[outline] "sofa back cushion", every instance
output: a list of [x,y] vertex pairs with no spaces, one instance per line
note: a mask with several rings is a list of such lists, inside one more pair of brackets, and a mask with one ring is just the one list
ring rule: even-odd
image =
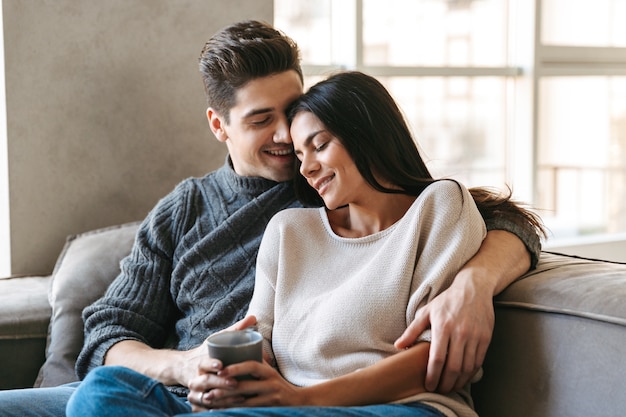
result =
[[78,380],[74,370],[75,361],[82,347],[84,337],[82,315],[82,310],[102,296],[112,280],[116,278],[120,271],[120,261],[130,253],[139,223],[130,223],[122,225],[106,228],[68,237],[66,244],[57,261],[52,276],[49,298],[52,314],[49,326],[45,360],[34,386],[41,387],[55,386]]

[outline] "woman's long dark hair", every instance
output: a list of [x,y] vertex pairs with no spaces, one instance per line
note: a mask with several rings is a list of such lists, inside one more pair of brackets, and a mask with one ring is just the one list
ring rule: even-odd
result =
[[[402,113],[393,98],[378,80],[360,72],[348,71],[335,74],[313,86],[291,106],[288,112],[289,122],[293,121],[296,114],[306,111],[314,114],[331,134],[339,139],[353,160],[362,177],[376,190],[387,193],[399,193],[418,196],[434,180],[420,155],[416,144]],[[472,188],[470,191],[484,219],[488,220],[504,215],[518,224],[529,223],[541,234],[545,236],[542,223],[538,216],[511,200],[511,193],[501,194],[485,188]],[[305,205],[320,206],[324,204],[316,190],[309,186],[305,178],[297,174],[295,178],[295,188],[297,196]],[[394,185],[394,188],[385,187],[379,181]],[[298,161],[296,169],[300,170]]]
[[[289,112],[289,120],[292,121],[296,114],[303,111],[310,112],[319,118],[329,132],[340,140],[353,160],[362,177],[375,189],[382,192],[417,195],[434,181],[419,153],[410,131],[400,110],[385,88],[376,79],[359,72],[341,72],[315,85],[292,106]],[[323,205],[322,199],[301,175],[296,175],[295,185],[298,198],[306,204],[315,205]],[[382,185],[379,180],[397,186],[392,189]]]

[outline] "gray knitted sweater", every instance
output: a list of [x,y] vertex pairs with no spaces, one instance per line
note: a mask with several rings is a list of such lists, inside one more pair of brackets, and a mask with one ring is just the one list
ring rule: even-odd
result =
[[263,178],[238,176],[228,162],[222,168],[200,179],[189,179],[182,182],[154,208],[140,227],[131,254],[121,262],[121,274],[116,278],[102,298],[84,310],[85,343],[76,363],[77,374],[81,379],[93,368],[103,364],[105,354],[112,345],[123,340],[137,340],[155,348],[167,347],[185,351],[199,345],[209,335],[244,317],[253,291],[256,259],[263,232],[270,218],[277,212],[288,207],[299,207],[289,183],[277,183]]

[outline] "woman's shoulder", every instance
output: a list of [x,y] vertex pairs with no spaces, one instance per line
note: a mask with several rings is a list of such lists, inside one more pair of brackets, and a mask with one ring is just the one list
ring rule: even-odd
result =
[[273,217],[271,221],[275,223],[291,223],[293,222],[300,223],[303,221],[319,218],[320,216],[320,208],[308,208],[296,207],[294,208],[287,208],[280,211],[276,213]]
[[467,188],[461,183],[456,180],[447,178],[437,180],[432,183],[422,192],[421,197],[436,197],[447,198],[453,196],[460,196],[468,193]]
[[417,199],[415,205],[418,210],[429,210],[432,214],[447,215],[452,215],[468,209],[473,203],[473,199],[467,188],[461,183],[452,179],[441,179],[435,181],[424,190]]
[[300,235],[304,230],[306,234],[316,233],[323,225],[323,221],[320,212],[320,208],[286,208],[276,213],[270,220],[265,230],[264,236],[289,235],[293,237],[295,235]]

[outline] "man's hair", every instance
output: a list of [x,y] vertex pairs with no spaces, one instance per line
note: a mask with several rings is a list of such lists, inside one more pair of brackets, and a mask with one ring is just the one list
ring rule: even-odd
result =
[[302,81],[303,78],[298,47],[293,40],[267,23],[251,20],[236,23],[223,29],[210,38],[203,48],[199,61],[199,67],[203,79],[208,105],[225,118],[225,122],[229,123],[229,112],[236,104],[236,92],[250,81],[259,78],[291,70],[297,71]]

